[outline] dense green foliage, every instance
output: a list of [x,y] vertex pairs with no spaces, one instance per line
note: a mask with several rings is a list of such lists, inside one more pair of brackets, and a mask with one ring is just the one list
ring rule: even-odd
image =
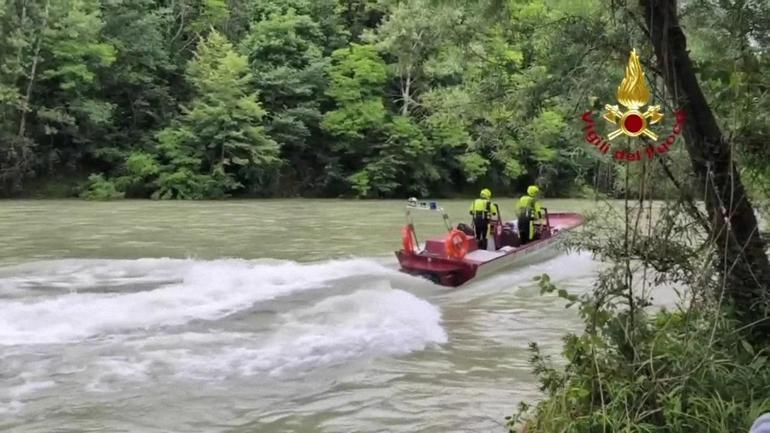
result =
[[566,334],[562,354],[566,362],[554,366],[550,356],[544,355],[536,343],[531,344],[531,362],[546,398],[536,404],[522,403],[519,412],[508,420],[513,432],[527,425],[527,432],[624,432],[628,431],[670,433],[721,432],[746,432],[757,417],[770,410],[770,349],[768,337],[760,323],[743,324],[735,321],[726,292],[725,281],[711,260],[714,242],[699,235],[699,228],[682,203],[672,202],[661,209],[647,203],[627,202],[624,210],[610,204],[598,206],[589,223],[590,230],[570,240],[573,246],[587,249],[606,263],[591,292],[577,295],[556,286],[546,274],[536,278],[544,295],[557,295],[565,300],[567,308],[575,308],[585,325],[583,332]]
[[[547,398],[532,410],[533,417],[529,421],[529,432],[616,432],[627,431],[681,433],[708,431],[717,433],[747,432],[755,419],[770,409],[770,366],[767,348],[755,347],[738,337],[733,323],[718,315],[689,312],[662,312],[652,317],[638,317],[633,346],[625,336],[627,323],[623,317],[607,315],[608,320],[597,323],[597,328],[580,336],[570,335],[565,340],[564,356],[571,361],[565,370],[553,368],[534,343],[531,347],[533,355],[532,360]],[[529,408],[525,404],[517,422]]]
[[[169,198],[295,195],[385,197],[454,193],[489,185],[498,193],[517,193],[522,186],[538,180],[552,195],[578,194],[590,185],[611,193],[614,174],[590,146],[582,142],[579,117],[583,110],[611,98],[621,70],[613,67],[608,81],[595,79],[599,69],[613,56],[614,30],[604,31],[589,18],[603,9],[598,0],[581,9],[556,1],[510,1],[507,21],[491,24],[484,17],[485,4],[454,4],[423,0],[404,1],[388,0],[175,0],[2,0],[0,9],[0,196],[27,195],[50,179],[72,178],[71,193],[91,197],[113,182],[114,196]],[[720,67],[714,47],[703,45],[703,59]],[[744,92],[739,96],[746,104],[752,97]]]

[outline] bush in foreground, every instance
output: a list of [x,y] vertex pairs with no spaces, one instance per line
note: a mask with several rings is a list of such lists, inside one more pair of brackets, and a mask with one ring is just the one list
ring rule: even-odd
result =
[[[554,368],[535,343],[531,344],[531,363],[546,398],[532,407],[522,403],[519,413],[508,419],[511,432],[523,427],[530,433],[649,432],[671,433],[748,432],[755,418],[770,410],[770,368],[768,347],[755,347],[743,338],[747,333],[725,314],[712,307],[694,307],[686,311],[661,311],[653,315],[637,309],[632,317],[628,310],[614,314],[589,294],[580,299],[561,290],[559,295],[578,304],[587,328],[581,336],[571,334],[566,336],[563,354],[568,362],[564,368]],[[539,282],[544,292],[556,291],[546,276]]]

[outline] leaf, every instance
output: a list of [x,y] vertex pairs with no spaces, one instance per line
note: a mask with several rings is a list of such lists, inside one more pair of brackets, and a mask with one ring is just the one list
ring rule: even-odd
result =
[[763,355],[764,356],[757,356],[751,364],[751,368],[755,370],[759,370],[767,366],[768,357]]
[[574,303],[577,299],[576,295],[569,294],[566,289],[558,289],[557,293],[559,297],[565,299]]
[[753,356],[754,354],[754,350],[752,346],[746,341],[742,339],[741,338],[740,342],[742,346],[746,352]]

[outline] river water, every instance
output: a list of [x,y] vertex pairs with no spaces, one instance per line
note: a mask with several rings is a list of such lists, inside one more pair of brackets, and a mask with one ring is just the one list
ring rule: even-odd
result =
[[[0,201],[0,413],[1,432],[441,432],[504,432],[504,417],[514,411],[519,401],[538,399],[537,387],[527,362],[529,341],[536,341],[549,353],[558,353],[564,333],[581,328],[573,312],[554,296],[541,296],[532,277],[547,272],[558,285],[574,293],[589,290],[599,265],[584,253],[569,253],[542,263],[516,269],[452,290],[398,272],[393,250],[399,249],[404,201],[268,200],[212,202],[162,202]],[[547,200],[544,204],[552,211],[584,211],[594,206],[589,201]],[[467,201],[443,202],[456,223],[467,214]],[[434,232],[442,227],[437,215],[422,215],[418,221]],[[513,199],[501,200],[503,216],[512,214]]]

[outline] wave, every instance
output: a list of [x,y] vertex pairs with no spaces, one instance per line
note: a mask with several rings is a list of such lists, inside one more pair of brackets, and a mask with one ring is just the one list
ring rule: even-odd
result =
[[[223,260],[207,261],[164,259],[144,259],[140,260],[69,260],[0,270],[0,287],[6,292],[15,292],[14,298],[0,298],[0,345],[64,343],[106,334],[115,334],[184,324],[196,320],[216,320],[250,308],[256,303],[297,293],[327,288],[335,281],[356,275],[382,279],[397,275],[396,271],[371,260],[361,259],[343,260],[303,264],[287,261],[265,261]],[[149,290],[130,291],[138,286]],[[116,284],[124,288],[115,291]],[[30,296],[18,296],[26,291]]]
[[[315,304],[279,315],[270,330],[258,334],[247,332],[219,332],[215,333],[187,332],[154,336],[129,343],[135,353],[142,353],[140,365],[165,370],[168,366],[179,376],[204,380],[215,380],[233,376],[279,377],[299,372],[382,356],[404,354],[425,349],[428,345],[446,343],[447,335],[441,324],[441,316],[438,308],[408,292],[390,288],[385,284],[381,288],[362,289],[349,294],[328,297]],[[120,365],[111,360],[110,370],[135,376],[136,358]]]

